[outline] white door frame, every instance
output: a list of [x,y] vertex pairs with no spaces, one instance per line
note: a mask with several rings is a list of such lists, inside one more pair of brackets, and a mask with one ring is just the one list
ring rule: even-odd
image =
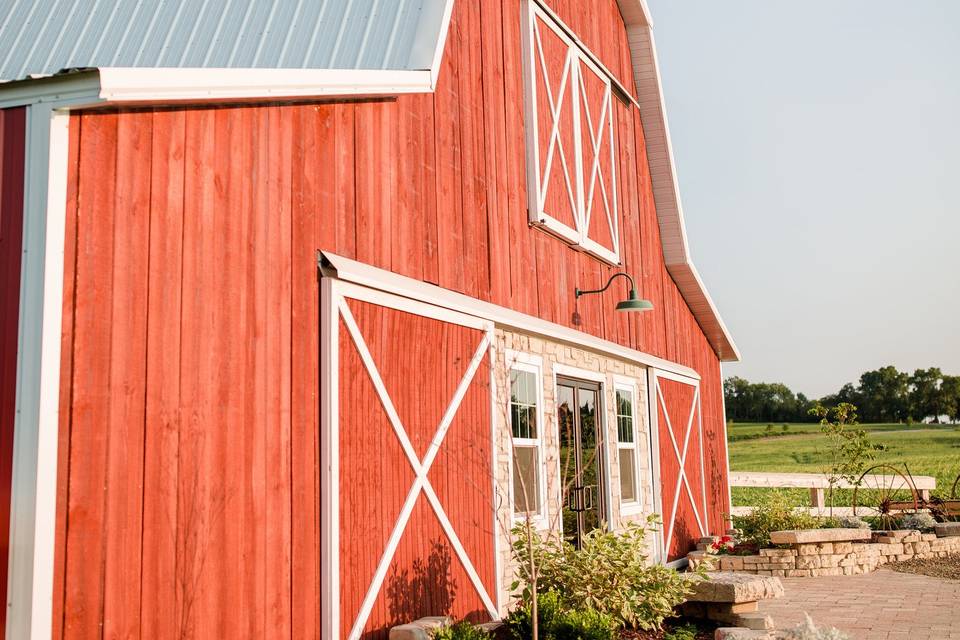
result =
[[[321,281],[321,487],[321,582],[322,638],[339,638],[344,624],[350,627],[350,640],[360,638],[420,494],[426,496],[472,584],[493,619],[498,619],[501,608],[499,583],[501,570],[498,545],[496,504],[491,504],[495,586],[493,594],[488,593],[436,495],[427,475],[459,406],[484,358],[488,359],[492,383],[495,369],[494,352],[494,325],[490,321],[325,276]],[[341,317],[359,353],[414,473],[414,480],[377,567],[356,619],[351,621],[340,621],[339,551],[339,334]],[[484,335],[425,455],[421,458],[414,450],[346,302],[346,297],[413,314],[480,330]],[[490,413],[490,437],[491,449],[490,472],[494,496],[496,481],[495,412]],[[491,396],[497,387],[491,384]]]
[[[672,502],[671,521],[663,520],[661,535],[657,536],[657,550],[660,561],[671,567],[686,566],[687,560],[683,558],[668,562],[669,551],[681,490],[685,487],[694,509],[695,516],[702,536],[709,535],[709,526],[707,520],[709,510],[706,494],[706,485],[702,409],[699,380],[671,372],[650,368],[648,372],[648,400],[651,446],[651,464],[653,479],[654,502],[663,518],[664,513],[660,463],[660,446],[669,446],[674,449],[680,463],[680,475],[674,496],[667,496]],[[667,379],[694,387],[695,391],[687,426],[684,446],[680,447],[677,442],[660,443],[660,437],[658,407],[663,406],[664,414],[669,417],[662,400],[659,379]],[[699,509],[685,472],[689,441],[695,428],[700,438],[700,461],[702,484],[702,514]],[[693,424],[693,412],[696,411],[697,425]]]

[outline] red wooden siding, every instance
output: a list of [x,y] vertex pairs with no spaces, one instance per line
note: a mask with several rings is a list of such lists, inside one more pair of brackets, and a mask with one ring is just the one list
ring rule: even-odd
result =
[[[315,251],[328,250],[537,316],[690,366],[701,374],[711,530],[720,531],[727,504],[720,367],[717,359],[664,267],[639,113],[615,100],[621,260],[657,309],[644,315],[614,313],[622,288],[574,301],[572,289],[601,287],[613,269],[528,226],[519,0],[457,1],[437,92],[389,100],[315,104],[90,112],[72,118],[64,319],[55,619],[55,636],[206,637],[316,637],[319,633],[319,293]],[[568,0],[551,5],[627,86],[633,85],[626,35],[614,0],[586,3]]]
[[[415,476],[354,341],[341,320],[339,348],[341,386],[339,400],[341,636],[345,638],[351,630],[414,481]],[[423,460],[484,336],[481,331],[349,299],[348,306],[417,458]],[[489,357],[484,357],[446,433],[427,477],[488,594],[496,594],[493,518]],[[390,627],[422,616],[446,614],[487,622],[486,608],[426,496],[420,492],[382,586],[372,587],[377,599],[363,629],[365,638],[386,638]]]
[[[6,602],[10,517],[10,509],[16,393],[20,285],[22,245],[26,108],[0,109],[0,601]],[[0,639],[6,620],[6,606],[0,615]]]

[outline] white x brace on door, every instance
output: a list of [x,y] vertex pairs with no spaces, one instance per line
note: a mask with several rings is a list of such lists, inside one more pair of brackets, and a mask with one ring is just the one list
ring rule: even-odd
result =
[[323,638],[384,638],[390,626],[425,615],[441,613],[487,620],[498,617],[497,559],[495,530],[492,385],[492,322],[325,277],[322,283],[321,569]]
[[656,470],[654,474],[656,499],[663,519],[662,539],[663,559],[669,563],[681,563],[700,537],[708,535],[708,509],[705,480],[704,447],[699,380],[659,370],[653,370],[650,377],[651,416],[653,427]]

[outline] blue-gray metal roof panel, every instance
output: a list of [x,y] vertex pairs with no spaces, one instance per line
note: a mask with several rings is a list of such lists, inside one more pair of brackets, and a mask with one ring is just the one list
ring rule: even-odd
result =
[[435,37],[436,14],[443,12],[443,0],[33,0],[0,0],[0,80],[55,73],[65,68],[92,67],[271,68],[364,69],[423,69],[429,66],[417,46],[417,37]]

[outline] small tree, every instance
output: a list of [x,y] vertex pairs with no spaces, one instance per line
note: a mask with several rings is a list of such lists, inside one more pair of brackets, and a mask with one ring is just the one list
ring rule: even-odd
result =
[[828,479],[830,516],[833,516],[834,496],[834,488],[842,479],[852,484],[857,483],[868,462],[874,459],[877,447],[870,443],[866,432],[860,428],[857,419],[857,408],[852,404],[843,402],[830,409],[818,404],[810,410],[810,414],[820,418],[821,432],[826,436],[828,445],[827,453],[828,457],[824,472]]

